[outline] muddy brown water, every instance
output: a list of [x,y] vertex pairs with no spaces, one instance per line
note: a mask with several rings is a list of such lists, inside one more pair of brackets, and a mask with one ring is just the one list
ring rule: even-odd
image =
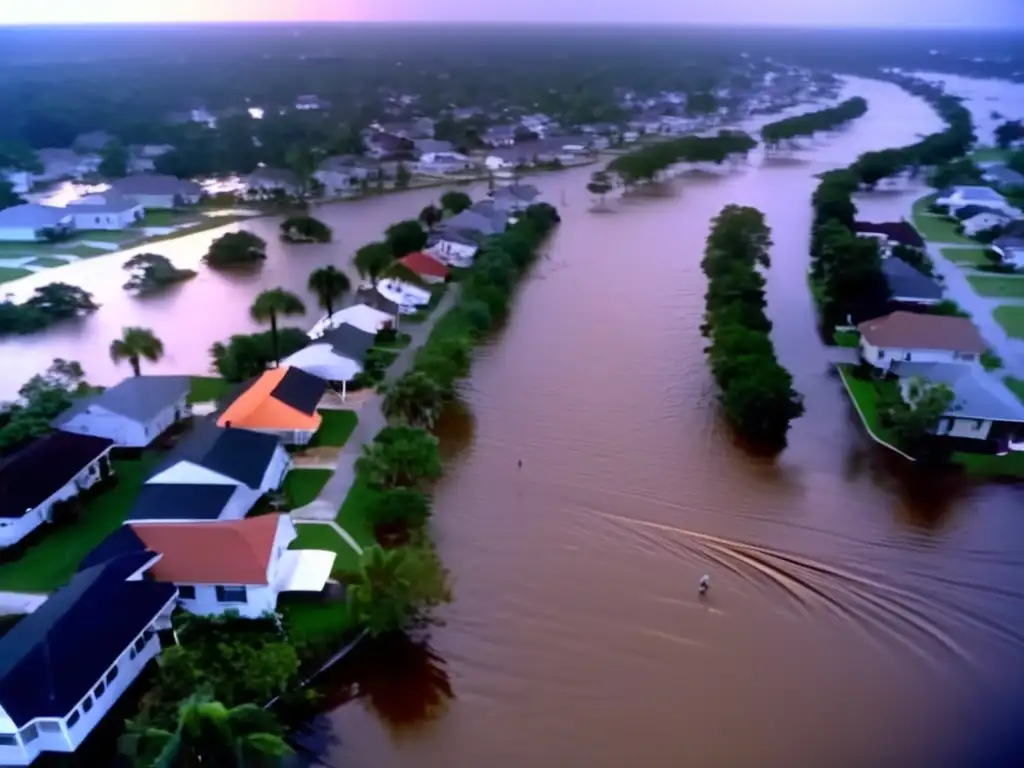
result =
[[[689,175],[666,196],[614,202],[612,213],[592,213],[584,185],[591,168],[540,177],[538,184],[562,210],[563,222],[521,292],[508,322],[478,356],[461,405],[441,425],[449,467],[436,492],[435,536],[455,579],[456,597],[425,647],[385,655],[332,694],[361,696],[332,710],[319,724],[324,764],[382,768],[476,766],[872,766],[932,764],[970,724],[980,698],[1015,682],[1024,636],[1024,489],[996,484],[975,485],[910,474],[867,441],[824,357],[805,280],[811,193],[822,170],[847,164],[863,151],[906,143],[941,126],[929,107],[887,84],[858,81],[871,111],[855,125],[786,161],[773,161],[720,177]],[[141,302],[123,296],[118,263],[71,265],[60,276],[93,290],[105,307],[82,324],[0,344],[5,391],[56,355],[79,359],[97,382],[122,376],[107,359],[106,346],[122,325],[147,324],[164,339],[169,355],[159,370],[191,373],[206,368],[209,343],[252,327],[246,309],[258,287],[280,284],[302,292],[310,268],[343,259],[397,218],[417,212],[438,193],[428,190],[327,208],[338,244],[286,249],[275,243],[263,270],[246,278],[203,273],[166,296]],[[705,287],[699,264],[710,219],[728,202],[764,210],[775,239],[768,282],[775,343],[806,401],[807,415],[793,425],[788,449],[773,461],[750,457],[719,420],[699,332]],[[866,219],[900,215],[917,191],[897,188],[859,201]],[[197,261],[210,233],[155,247],[182,264]],[[711,592],[701,601],[695,587],[704,572],[711,576]],[[271,238],[275,219],[245,224]]]

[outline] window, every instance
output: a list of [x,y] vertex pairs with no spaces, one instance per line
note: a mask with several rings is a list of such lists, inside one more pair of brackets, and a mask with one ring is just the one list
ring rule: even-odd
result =
[[115,679],[116,679],[119,673],[119,667],[115,666],[106,674],[105,680],[107,684],[111,683]]
[[93,701],[91,695],[87,695],[82,704],[82,712],[87,713],[92,709],[93,705]]
[[906,354],[905,352],[904,359],[906,361],[911,361],[911,353],[907,352]]
[[18,741],[17,737],[13,734],[0,734],[0,746],[18,746]]
[[884,356],[884,351],[880,348],[877,353],[877,359],[881,360]]
[[195,586],[190,585],[183,585],[178,587],[179,598],[185,600],[194,600],[196,596]]
[[247,598],[246,588],[242,586],[229,587],[225,586],[217,586],[216,591],[217,601],[223,603],[246,602]]
[[93,694],[97,699],[102,696],[106,689],[106,685],[105,682],[101,680],[93,690]]
[[41,721],[36,724],[41,733],[60,733],[62,729],[59,723],[54,721]]
[[69,716],[67,719],[67,727],[70,728],[74,726],[78,722],[80,718],[80,712],[76,708]]
[[30,724],[20,731],[23,743],[28,744],[38,738],[38,730],[35,724]]
[[133,647],[136,652],[137,653],[142,651],[144,647],[146,642],[146,638],[144,636],[137,639]]

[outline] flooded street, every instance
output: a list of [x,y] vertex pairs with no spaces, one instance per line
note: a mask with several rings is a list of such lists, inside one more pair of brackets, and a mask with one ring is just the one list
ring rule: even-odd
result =
[[[593,167],[533,178],[564,219],[522,290],[506,327],[478,354],[461,409],[441,424],[449,466],[436,492],[433,531],[455,581],[455,601],[431,636],[431,665],[395,676],[398,696],[359,700],[331,711],[327,765],[382,768],[533,767],[828,766],[930,765],[969,720],[979,696],[1012,682],[1024,644],[1024,488],[992,484],[975,487],[909,475],[870,443],[824,358],[806,282],[811,195],[821,171],[846,165],[863,151],[907,144],[943,126],[928,106],[889,84],[859,80],[852,92],[869,100],[868,115],[793,159],[740,170],[726,177],[686,176],[673,195],[620,201],[614,213],[592,213],[585,183]],[[331,206],[317,213],[335,228],[336,244],[287,248],[277,241],[273,217],[244,224],[271,242],[268,262],[249,278],[210,271],[160,297],[139,301],[122,292],[124,255],[75,264],[15,283],[19,294],[56,278],[84,286],[104,305],[93,317],[40,335],[2,340],[2,396],[57,355],[79,360],[96,383],[109,383],[129,373],[110,364],[106,348],[124,325],[150,326],[165,342],[167,359],[149,371],[202,372],[213,342],[254,328],[247,310],[259,286],[283,285],[309,299],[310,314],[293,322],[307,328],[319,314],[304,286],[310,270],[325,263],[345,264],[353,250],[438,197],[436,189]],[[731,202],[764,210],[774,238],[768,300],[778,354],[805,398],[807,414],[793,425],[789,448],[775,460],[754,459],[737,446],[719,418],[700,334],[705,282],[699,266],[710,219]],[[859,202],[862,219],[898,217],[919,191],[883,191]],[[193,267],[217,231],[145,247]],[[697,598],[697,580],[706,572],[713,585],[706,599]]]

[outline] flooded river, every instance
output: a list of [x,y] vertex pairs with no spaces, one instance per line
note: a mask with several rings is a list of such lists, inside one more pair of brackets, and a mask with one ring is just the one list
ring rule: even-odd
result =
[[[825,361],[806,284],[810,195],[822,170],[847,164],[863,151],[907,143],[942,126],[928,107],[886,83],[856,82],[871,110],[852,127],[795,159],[741,170],[725,178],[686,177],[674,195],[621,202],[614,213],[591,214],[584,184],[591,168],[541,177],[539,183],[564,220],[521,293],[507,326],[481,351],[465,389],[465,409],[449,415],[442,430],[450,461],[436,494],[434,532],[456,582],[456,600],[432,634],[429,654],[394,657],[356,683],[364,697],[330,712],[325,764],[380,768],[698,766],[929,766],[970,723],[981,698],[1014,682],[1024,640],[1024,489],[1001,485],[969,486],[909,475],[868,442]],[[203,371],[211,342],[251,327],[247,307],[258,286],[282,285],[303,292],[309,270],[328,261],[342,263],[354,249],[403,215],[415,215],[438,191],[426,190],[324,209],[339,239],[335,245],[284,249],[275,242],[261,274],[243,279],[206,272],[169,295],[141,302],[123,295],[119,262],[69,265],[59,277],[91,289],[105,306],[82,324],[0,344],[0,357],[20,363],[1,372],[6,391],[57,354],[80,360],[96,382],[124,375],[107,361],[106,346],[123,325],[148,325],[164,339],[169,354],[161,371]],[[807,415],[793,425],[789,448],[775,460],[754,459],[737,447],[718,416],[699,332],[705,286],[699,266],[710,218],[732,201],[764,210],[775,241],[768,285],[775,344],[806,400]],[[879,193],[860,203],[866,218],[902,213],[913,190]],[[183,266],[196,261],[213,233],[155,246]],[[277,222],[268,219],[244,225],[273,241]],[[697,598],[696,583],[704,572],[712,577],[708,599]]]

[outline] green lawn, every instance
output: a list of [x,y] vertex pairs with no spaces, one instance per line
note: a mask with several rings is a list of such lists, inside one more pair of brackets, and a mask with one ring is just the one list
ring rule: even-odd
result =
[[45,256],[74,255],[84,258],[110,252],[102,249],[89,247],[80,242],[81,238],[55,243],[32,243],[0,242],[0,259],[7,258],[36,258]]
[[297,468],[292,470],[286,475],[282,490],[289,502],[291,508],[296,508],[304,506],[314,501],[333,473],[330,469],[307,469]]
[[134,230],[129,229],[127,230],[94,230],[80,231],[75,239],[79,241],[91,241],[105,243],[119,244],[131,241],[140,238],[140,233]]
[[332,647],[347,635],[358,628],[350,616],[347,605],[344,601],[333,602],[325,601],[296,593],[283,593],[279,599],[278,609],[283,615],[283,620],[290,636],[304,642],[316,644],[331,644]]
[[86,555],[122,524],[127,516],[143,482],[160,458],[159,454],[147,454],[142,459],[127,461],[114,461],[114,468],[119,480],[116,486],[88,503],[79,520],[67,525],[52,527],[39,543],[29,549],[16,561],[0,564],[0,590],[31,592],[50,592],[65,584],[70,578]]
[[358,475],[356,479],[340,509],[335,521],[343,528],[364,548],[376,544],[376,537],[371,524],[367,516],[367,507],[377,492],[370,488],[362,477]]
[[63,266],[70,262],[61,258],[49,256],[40,256],[33,260],[30,264],[32,266],[47,268],[51,268]]
[[334,551],[338,556],[333,570],[337,573],[352,573],[358,568],[359,555],[331,526],[317,523],[299,523],[295,527],[298,534],[297,539],[290,544],[290,549],[313,549]]
[[0,266],[0,283],[11,281],[33,274],[30,270],[21,268]]
[[1024,379],[1020,379],[1012,376],[1007,376],[1004,381],[1008,388],[1024,403]]
[[1003,328],[1010,337],[1024,339],[1024,306],[1016,305],[1003,305],[996,308],[993,313],[996,320]]
[[343,447],[358,423],[358,415],[352,410],[324,409],[319,411],[322,418],[322,424],[310,443],[310,447]]
[[968,280],[976,293],[984,297],[1001,298],[1024,298],[1024,278],[989,276],[969,276]]
[[932,194],[924,197],[915,202],[913,206],[913,224],[924,239],[940,243],[972,245],[977,242],[956,233],[956,223],[942,216],[933,214],[928,210],[928,206],[933,202],[936,196]]
[[891,381],[863,380],[856,378],[853,374],[853,366],[845,365],[838,367],[848,391],[855,403],[867,430],[879,441],[889,445],[893,445],[893,439],[886,429],[879,424],[878,403],[883,388],[890,388],[895,389],[898,385]]
[[994,147],[984,147],[975,149],[970,155],[970,159],[976,162],[999,162],[1008,159],[1010,152],[1005,150]]
[[860,345],[860,333],[856,331],[836,331],[833,337],[833,344],[836,346],[850,348],[858,348]]
[[955,453],[952,457],[953,462],[963,467],[967,474],[991,477],[1024,477],[1024,452],[1012,452],[1003,456],[968,453]]
[[984,247],[977,248],[941,248],[942,255],[951,262],[963,266],[974,267],[986,265],[991,265],[995,263],[992,259],[988,257],[989,249]]
[[194,403],[216,401],[226,394],[232,384],[218,377],[206,376],[191,376],[191,390],[188,399],[189,403]]
[[168,210],[148,210],[142,221],[138,223],[138,227],[167,227],[180,225],[198,221],[203,218],[197,213],[188,211]]

